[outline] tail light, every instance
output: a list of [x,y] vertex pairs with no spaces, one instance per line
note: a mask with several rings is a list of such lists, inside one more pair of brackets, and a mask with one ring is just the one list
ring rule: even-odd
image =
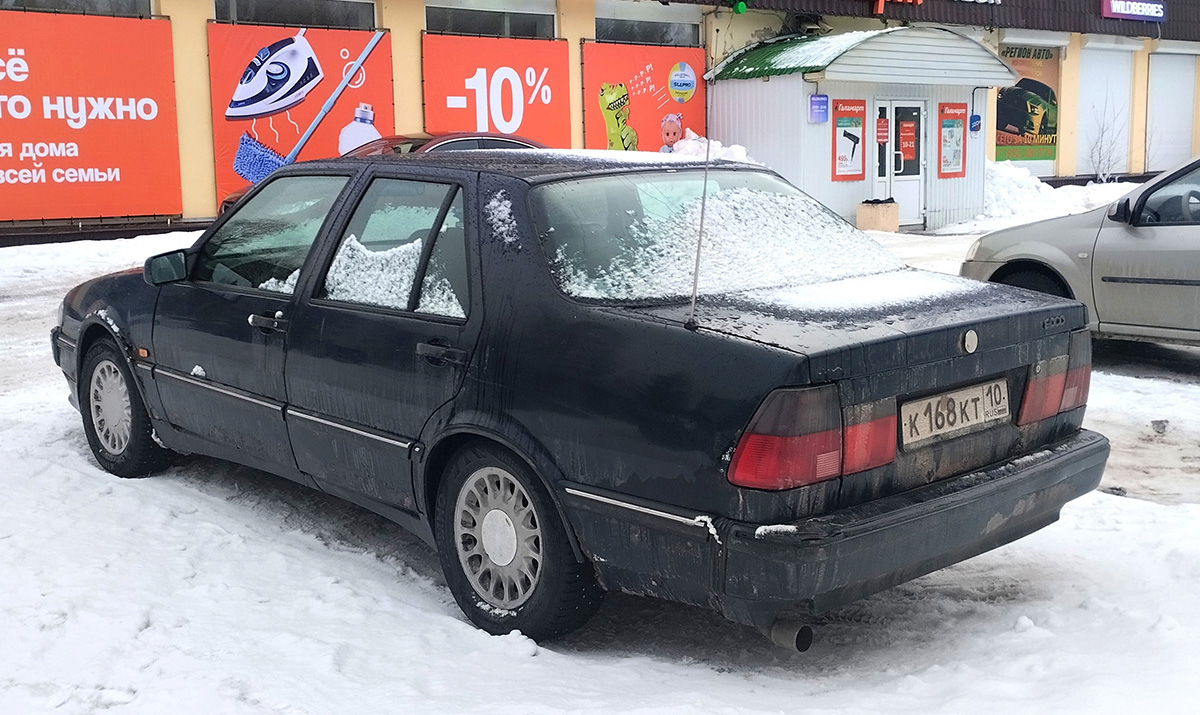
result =
[[1070,347],[1070,357],[1063,394],[1062,401],[1058,412],[1065,412],[1086,405],[1089,393],[1092,356],[1091,334],[1085,330],[1072,333]]
[[736,486],[767,490],[783,490],[811,484],[889,463],[895,459],[896,436],[895,405],[893,400],[857,406],[846,411],[851,424],[843,428],[842,411],[836,386],[827,385],[818,387],[778,390],[769,394],[748,425],[735,450],[728,472],[728,480]]
[[1024,425],[1054,416],[1061,412],[1071,410],[1086,404],[1090,383],[1091,359],[1091,344],[1088,330],[1072,332],[1069,348],[1069,354],[1036,363],[1026,389],[1017,425]]

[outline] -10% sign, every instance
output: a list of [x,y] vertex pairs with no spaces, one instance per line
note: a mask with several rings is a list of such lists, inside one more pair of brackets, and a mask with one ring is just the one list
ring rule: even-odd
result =
[[[552,90],[545,82],[549,69],[544,67],[539,72],[533,67],[527,67],[522,78],[515,69],[506,66],[496,69],[489,79],[487,68],[477,68],[474,74],[464,81],[465,90],[474,91],[474,103],[476,119],[476,130],[482,132],[489,131],[489,119],[499,132],[509,134],[519,131],[524,118],[526,104],[550,105],[553,97]],[[469,96],[465,95],[446,96],[446,108],[451,109],[467,109]],[[510,110],[505,114],[505,94],[507,90]],[[524,99],[526,86],[530,89],[528,100]]]
[[516,134],[552,147],[568,147],[572,145],[568,50],[566,41],[472,37],[426,34],[422,37],[425,131],[434,134],[454,132],[493,132]]

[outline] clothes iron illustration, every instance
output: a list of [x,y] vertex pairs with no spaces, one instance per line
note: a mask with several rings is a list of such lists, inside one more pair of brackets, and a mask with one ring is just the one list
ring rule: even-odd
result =
[[226,119],[252,119],[264,117],[284,111],[301,102],[322,79],[324,75],[313,49],[304,37],[305,30],[301,29],[294,37],[285,38],[259,50],[250,62],[238,83],[225,114]]

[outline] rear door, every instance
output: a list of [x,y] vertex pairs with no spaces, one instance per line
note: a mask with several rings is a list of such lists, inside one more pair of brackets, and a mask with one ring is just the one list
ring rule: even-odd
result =
[[162,285],[157,303],[153,336],[155,382],[169,422],[178,429],[222,447],[238,450],[246,463],[268,469],[277,466],[295,469],[282,412],[286,394],[283,376],[284,349],[296,280],[313,244],[350,179],[348,175],[279,176],[233,213],[202,245],[188,280]]
[[329,250],[293,320],[287,358],[288,426],[298,466],[332,493],[353,492],[415,513],[409,453],[431,414],[455,395],[461,383],[479,332],[482,315],[475,264],[474,175],[466,174],[432,180],[396,173],[374,175]]
[[1200,232],[1200,166],[1154,188],[1143,200],[1131,225],[1105,220],[1096,245],[1093,272],[1097,311],[1101,327],[1127,325],[1194,331],[1200,329]]

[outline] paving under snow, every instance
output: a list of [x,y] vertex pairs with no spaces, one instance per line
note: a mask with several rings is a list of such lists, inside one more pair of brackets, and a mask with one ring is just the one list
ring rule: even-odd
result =
[[[163,477],[119,480],[95,466],[49,350],[48,331],[63,292],[86,276],[139,264],[146,255],[189,243],[191,234],[110,242],[0,249],[0,475],[0,713],[512,713],[739,713],[760,712],[1065,713],[1196,712],[1200,669],[1200,519],[1196,483],[1200,478],[1200,351],[1160,346],[1099,344],[1087,425],[1112,437],[1114,450],[1105,482],[1141,499],[1096,492],[1068,505],[1061,521],[1026,539],[834,612],[817,622],[814,650],[801,656],[780,650],[752,631],[702,610],[614,594],[587,628],[557,643],[536,644],[519,634],[493,638],[471,627],[457,610],[440,577],[435,554],[397,527],[363,510],[262,473],[206,458],[184,458]],[[955,270],[971,237],[879,236],[904,258],[921,267]]]

